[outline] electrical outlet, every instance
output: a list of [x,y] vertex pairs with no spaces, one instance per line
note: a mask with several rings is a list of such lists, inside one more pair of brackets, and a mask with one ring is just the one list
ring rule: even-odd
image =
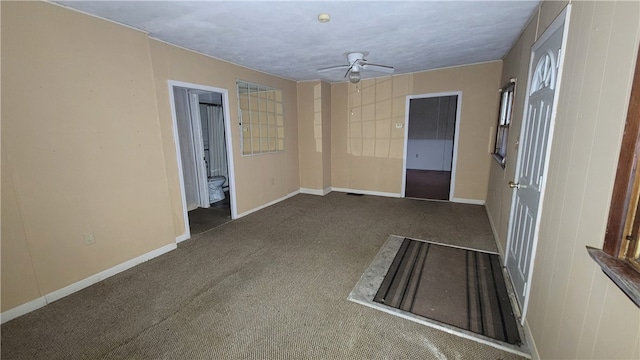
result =
[[94,244],[96,242],[94,233],[92,232],[88,232],[90,233],[84,233],[83,236],[85,244],[88,245]]
[[275,185],[275,178],[272,177],[271,180],[271,184],[274,185]]
[[396,123],[395,126],[396,129],[400,129],[403,128],[403,123]]

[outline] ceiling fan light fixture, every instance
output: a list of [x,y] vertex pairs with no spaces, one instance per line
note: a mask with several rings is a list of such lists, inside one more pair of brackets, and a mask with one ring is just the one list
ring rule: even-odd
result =
[[351,71],[348,76],[350,82],[354,84],[358,83],[361,79],[361,75],[360,72],[356,71]]
[[317,69],[317,73],[322,73],[337,70],[344,70],[344,77],[349,79],[350,82],[354,84],[358,83],[361,79],[361,71],[367,71],[371,70],[384,73],[390,74],[394,72],[394,68],[392,66],[373,64],[369,63],[364,57],[367,56],[368,52],[353,52],[344,54],[346,56],[348,64],[340,65]]

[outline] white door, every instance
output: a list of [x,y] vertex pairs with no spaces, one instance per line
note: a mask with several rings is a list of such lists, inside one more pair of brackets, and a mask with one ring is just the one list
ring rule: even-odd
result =
[[204,152],[204,147],[202,127],[201,117],[199,105],[199,98],[197,93],[189,90],[189,103],[191,124],[192,126],[195,163],[197,194],[197,203],[199,207],[206,208],[210,207],[208,188],[206,165],[206,160]]
[[563,60],[563,48],[570,7],[566,8],[532,47],[527,95],[519,143],[519,150],[516,163],[515,180],[510,182],[510,187],[514,189],[511,210],[505,263],[514,287],[515,292],[522,309],[522,320],[525,318],[538,233],[542,197],[544,192],[555,114]]

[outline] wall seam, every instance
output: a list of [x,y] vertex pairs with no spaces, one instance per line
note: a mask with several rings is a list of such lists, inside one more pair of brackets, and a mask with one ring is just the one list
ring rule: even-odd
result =
[[[151,48],[151,39],[146,33],[145,40],[146,51],[149,63],[150,79],[153,95],[154,93],[153,99],[156,111],[156,120],[158,127],[159,142],[162,149],[161,155],[163,170],[166,175],[164,180],[166,189],[167,187],[166,199],[170,207],[168,210],[173,223],[174,221],[173,210],[175,206],[174,202],[170,194],[172,193],[169,182],[169,174],[167,166],[167,155],[163,139],[163,128],[160,113],[160,103],[158,97],[157,89],[158,83],[156,82],[155,69]],[[176,239],[181,235],[177,233],[174,223],[173,226],[173,242],[176,243]],[[184,218],[181,223],[185,223]],[[174,148],[175,150],[175,143]]]
[[[602,317],[603,315],[607,297],[608,297],[609,287],[610,286],[605,286],[605,291],[603,297],[605,300],[603,301],[603,305],[598,316],[597,325],[597,327],[598,331],[596,336],[594,337],[597,339],[600,332],[601,327]],[[597,341],[592,342],[591,350],[590,354],[591,353],[590,357],[593,358],[593,354],[594,354],[597,342]]]
[[[29,235],[26,228],[24,218],[24,212],[21,200],[22,198],[21,194],[18,188],[15,173],[11,164],[10,157],[10,153],[7,153],[6,148],[1,151],[7,154],[5,157],[7,164],[4,166],[8,167],[9,173],[14,191],[18,213],[21,221],[21,227],[24,235],[28,253],[29,255],[29,264],[32,270],[34,275],[34,279],[36,283],[38,293],[41,297],[44,296],[41,285],[33,260],[33,253],[29,239]],[[2,141],[2,148],[4,148],[4,141]],[[6,168],[1,171],[7,171]],[[36,299],[31,299],[28,301],[35,300]]]

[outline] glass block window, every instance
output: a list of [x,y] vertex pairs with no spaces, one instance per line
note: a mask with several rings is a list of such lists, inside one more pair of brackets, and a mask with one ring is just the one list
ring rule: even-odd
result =
[[281,90],[275,89],[267,86],[241,81],[237,81],[239,112],[240,136],[241,150],[243,155],[250,155],[275,152],[284,151],[284,126],[282,96]]

